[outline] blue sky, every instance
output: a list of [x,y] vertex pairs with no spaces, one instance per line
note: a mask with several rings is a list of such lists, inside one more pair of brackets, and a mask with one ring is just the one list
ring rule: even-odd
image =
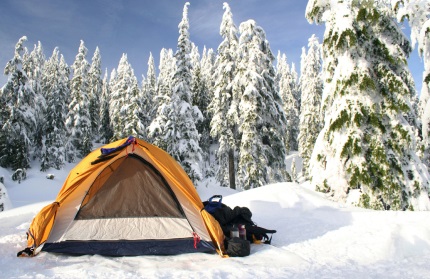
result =
[[[87,60],[90,62],[97,45],[101,52],[103,71],[106,67],[109,73],[117,67],[122,54],[126,53],[139,81],[146,72],[149,53],[152,52],[157,68],[159,63],[159,54],[162,48],[172,48],[175,52],[179,34],[178,25],[181,20],[185,0],[73,0],[68,1],[56,0],[0,0],[0,66],[3,70],[7,62],[13,57],[14,47],[19,38],[25,35],[28,39],[26,46],[30,51],[39,40],[44,48],[45,57],[50,57],[54,48],[58,47],[69,65],[73,64],[81,39],[85,42],[88,52]],[[307,46],[308,38],[315,33],[321,41],[323,37],[324,26],[310,25],[304,17],[307,1],[303,0],[233,0],[228,2],[232,10],[234,22],[238,27],[243,20],[254,19],[265,31],[275,57],[279,50],[286,54],[289,63],[294,62],[298,70],[302,46]],[[216,50],[222,39],[218,33],[223,13],[223,0],[190,0],[189,12],[190,30],[190,39],[199,47],[200,53],[204,46]],[[415,51],[410,60],[410,66],[416,82],[420,89],[423,66]],[[0,75],[0,87],[6,82],[6,76]]]

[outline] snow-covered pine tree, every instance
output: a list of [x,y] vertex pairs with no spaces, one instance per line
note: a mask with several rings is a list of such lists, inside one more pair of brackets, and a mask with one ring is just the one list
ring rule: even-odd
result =
[[[116,82],[117,72],[117,71],[114,67],[114,70],[113,68],[110,74],[109,82],[109,86],[110,92],[109,96],[111,96],[112,89],[114,86]],[[110,99],[111,101],[111,98]]]
[[292,63],[291,68],[291,72],[294,83],[294,88],[293,92],[296,100],[297,100],[298,104],[298,108],[300,112],[301,102],[301,93],[299,85],[299,74],[297,73],[295,63]]
[[92,136],[92,140],[95,140],[96,142],[100,141],[98,133],[99,129],[100,121],[99,115],[100,109],[100,100],[102,93],[102,80],[101,76],[102,72],[101,67],[101,56],[100,51],[97,46],[92,58],[92,62],[88,73],[89,93],[88,91],[89,107],[89,111],[91,122]]
[[[201,67],[202,79],[208,95],[206,98],[209,100],[208,107],[203,113],[205,118],[206,118],[210,121],[212,117],[211,110],[209,109],[210,103],[214,96],[214,83],[215,85],[214,77],[215,69],[214,65],[216,60],[216,56],[213,49],[207,49],[204,47],[202,55],[201,63]],[[210,122],[209,123],[209,130],[210,128]]]
[[173,75],[176,71],[176,60],[173,53],[173,49],[163,49],[160,53],[160,58],[159,71],[156,103],[160,105],[156,107],[160,107],[161,104],[167,103],[172,93],[172,85]]
[[[215,69],[214,65],[216,60],[216,54],[215,54],[213,49],[212,48],[206,49],[206,47],[204,47],[202,54],[201,64],[202,72],[202,77],[205,83],[205,85],[208,91],[210,101],[213,98],[214,76]],[[213,117],[209,117],[210,120]]]
[[154,58],[151,52],[150,53],[150,54],[147,65],[148,65],[147,74],[147,83],[149,86],[151,94],[150,96],[153,97],[155,94],[157,84],[157,80],[156,75]]
[[110,87],[110,94],[109,113],[113,131],[112,141],[115,141],[128,136],[123,133],[123,128],[125,124],[123,117],[123,108],[125,101],[125,92],[130,86],[129,67],[127,56],[124,52],[121,58],[118,65],[117,69],[111,74]]
[[278,89],[279,94],[281,95],[283,107],[287,115],[287,128],[285,136],[285,147],[288,154],[292,148],[291,138],[293,138],[291,129],[289,128],[292,124],[290,119],[294,119],[294,116],[299,114],[297,109],[298,105],[294,97],[293,93],[292,82],[292,78],[291,74],[290,67],[287,62],[287,58],[285,54],[278,52],[277,61],[277,75],[276,77]]
[[292,150],[297,151],[298,149],[298,145],[299,125],[300,121],[301,99],[301,93],[299,83],[299,76],[296,70],[295,63],[291,63],[291,82],[290,86],[292,89],[292,94],[295,101],[296,106],[294,112],[289,112],[291,115],[288,116],[288,112],[286,110],[287,118],[287,122],[292,125],[288,125],[290,145]]
[[239,101],[237,115],[239,131],[241,136],[239,153],[238,174],[238,181],[243,189],[248,189],[262,186],[272,182],[285,181],[287,175],[285,158],[287,154],[284,142],[284,137],[286,133],[286,117],[282,105],[282,101],[276,87],[276,76],[273,64],[275,58],[271,51],[263,29],[252,20],[248,20],[240,25],[240,33],[238,53],[240,57],[238,65],[238,72],[234,79],[233,92],[233,99]]
[[31,136],[32,147],[31,147],[33,155],[32,156],[33,159],[40,158],[42,153],[44,132],[43,129],[45,118],[46,103],[44,93],[42,90],[41,84],[44,73],[43,68],[44,70],[45,57],[43,52],[43,48],[40,40],[37,45],[34,45],[34,49],[28,54],[27,50],[24,54],[22,68],[26,72],[28,79],[28,83],[31,87],[35,95],[35,107],[36,127],[34,128],[34,132]]
[[287,121],[287,129],[285,137],[286,142],[285,143],[287,152],[298,149],[299,120],[300,111],[299,110],[299,93],[297,81],[297,73],[295,70],[293,63],[292,68],[288,65],[286,55],[279,52],[277,58],[278,62],[277,67],[277,81],[279,93],[282,99],[283,108],[285,112]]
[[113,131],[113,139],[118,140],[132,135],[141,138],[145,138],[145,129],[140,119],[141,113],[141,100],[140,91],[138,87],[138,83],[131,65],[130,65],[126,54],[124,53],[122,56],[117,69],[115,78],[111,87],[111,98],[109,110]]
[[143,110],[143,104],[145,100],[141,90],[139,88],[137,79],[130,64],[130,70],[129,74],[130,80],[130,87],[126,90],[125,101],[122,111],[124,118],[124,122],[125,126],[123,131],[124,137],[133,136],[144,139],[147,139],[146,128],[143,122],[146,116]]
[[[142,85],[142,107],[143,115],[142,122],[146,130],[151,123],[156,113],[156,109],[154,109],[154,100],[156,96],[157,88],[157,82],[154,58],[151,52],[148,61],[148,66],[146,79],[143,80]],[[144,140],[148,140],[148,136],[147,138]]]
[[411,50],[410,45],[395,21],[379,5],[376,1],[333,1],[311,0],[308,4],[306,14],[309,21],[325,22],[326,26],[323,47],[325,82],[323,97],[325,109],[325,124],[317,139],[310,163],[310,171],[312,182],[318,190],[328,193],[335,200],[345,202],[354,191],[360,197],[355,201],[358,205],[366,208],[399,210],[412,209],[419,210],[430,209],[428,186],[429,174],[415,152],[415,137],[413,129],[404,117],[411,109],[410,104],[414,93],[411,75],[407,67],[407,56]]
[[167,143],[167,152],[181,164],[185,171],[193,182],[199,182],[202,178],[200,164],[202,160],[202,151],[199,145],[199,135],[195,124],[203,119],[202,115],[198,107],[192,106],[191,91],[191,65],[190,58],[191,44],[189,38],[188,5],[188,1],[184,6],[182,20],[179,25],[179,34],[177,49],[175,54],[176,62],[176,70],[174,74],[172,86],[172,95],[169,103],[166,104],[164,114],[168,120],[166,124],[162,135]]
[[100,109],[99,113],[100,123],[99,127],[98,134],[100,138],[100,142],[105,144],[110,142],[113,136],[112,126],[111,124],[109,112],[110,94],[110,85],[109,85],[107,69],[106,68],[104,77],[102,81],[102,92],[100,100]]
[[322,66],[321,53],[321,47],[316,36],[313,34],[308,43],[308,53],[303,47],[302,57],[301,74],[299,83],[301,90],[301,106],[299,132],[299,153],[303,161],[302,173],[304,177],[309,178],[309,162],[315,143],[317,137],[323,126],[323,121],[320,116],[321,101],[323,89],[323,83],[321,75]]
[[419,115],[422,123],[420,127],[422,131],[422,158],[427,167],[430,167],[430,2],[427,0],[394,0],[392,4],[394,9],[393,10],[397,17],[398,21],[402,21],[406,18],[411,29],[411,36],[412,46],[418,45],[418,52],[421,57],[424,64],[424,68],[421,91],[419,101]]
[[67,114],[68,107],[67,105],[69,102],[71,93],[70,92],[70,79],[71,69],[68,64],[67,64],[63,55],[61,53],[60,58],[59,67],[60,75],[59,86],[65,93],[66,99],[66,116]]
[[216,171],[216,176],[221,185],[225,187],[229,186],[235,190],[236,181],[235,175],[236,171],[235,164],[236,162],[235,155],[238,149],[236,145],[237,129],[237,118],[232,117],[237,114],[235,109],[232,105],[233,99],[233,80],[236,74],[237,52],[239,41],[239,33],[233,21],[233,16],[230,8],[228,4],[224,3],[224,12],[220,28],[220,35],[224,38],[218,48],[218,55],[215,62],[214,71],[214,94],[209,106],[212,116],[210,125],[211,131],[211,136],[218,141],[219,146],[216,155],[218,163],[218,168]]
[[[198,126],[199,133],[201,134],[200,145],[203,149],[207,150],[207,155],[206,162],[209,167],[205,169],[207,175],[214,176],[214,170],[213,166],[209,166],[214,162],[211,162],[211,158],[213,158],[213,147],[211,150],[211,147],[214,141],[210,133],[211,128],[210,123],[213,116],[210,107],[211,100],[213,99],[214,93],[213,95],[214,81],[213,79],[214,75],[214,65],[216,57],[212,48],[207,50],[205,46],[202,53],[202,58],[200,62],[201,68],[201,78],[202,86],[204,94],[203,100],[199,106],[201,109],[204,119]],[[206,143],[209,147],[203,147]]]
[[0,101],[1,105],[0,110],[0,121],[1,125],[0,134],[0,166],[5,167],[9,167],[15,170],[21,168],[28,168],[30,165],[29,151],[32,143],[31,138],[35,131],[36,123],[36,114],[35,103],[36,97],[25,71],[23,69],[23,61],[22,56],[25,49],[24,44],[28,37],[23,36],[16,44],[14,56],[6,65],[4,72],[8,77],[8,81],[3,87],[1,91]]
[[173,51],[170,49],[162,49],[160,53],[159,75],[158,77],[157,94],[153,97],[152,101],[153,107],[153,111],[151,111],[151,115],[155,115],[154,116],[147,130],[149,139],[152,143],[165,150],[167,149],[167,144],[163,136],[165,123],[168,121],[164,112],[166,104],[170,102],[170,100],[172,89],[172,80],[173,74],[176,70],[175,62],[175,58],[173,56]]
[[198,102],[198,96],[197,98],[198,91],[197,87],[200,86],[201,82],[201,73],[200,56],[198,47],[194,43],[190,42],[191,46],[190,53],[190,63],[191,67],[190,71],[191,75],[191,86],[190,84],[191,92],[191,96],[192,104],[194,104]]
[[46,63],[44,69],[44,75],[42,81],[42,89],[45,94],[46,104],[47,104],[43,129],[45,137],[44,144],[44,148],[41,155],[41,171],[45,171],[52,167],[56,169],[61,169],[65,161],[65,152],[66,130],[65,124],[66,108],[66,101],[69,93],[66,85],[68,80],[68,71],[64,72],[64,65],[60,66],[59,48],[55,48],[52,55]]
[[210,118],[208,118],[208,108],[210,101],[210,99],[206,81],[203,76],[203,70],[198,49],[198,47],[193,44],[192,48],[191,57],[192,70],[191,71],[191,83],[192,101],[192,105],[197,107],[201,112],[203,116],[203,120],[196,123],[196,127],[198,132],[200,136],[199,145],[202,150],[203,159],[204,163],[204,169],[208,168],[209,160],[209,155],[211,143],[210,136]]
[[67,136],[68,140],[66,147],[66,160],[69,162],[74,162],[76,158],[82,158],[88,154],[92,149],[92,136],[91,119],[89,111],[89,90],[88,74],[90,67],[90,65],[86,59],[87,49],[85,46],[84,41],[81,40],[78,53],[72,66],[73,74],[71,81],[70,103],[68,105],[68,113],[66,119]]

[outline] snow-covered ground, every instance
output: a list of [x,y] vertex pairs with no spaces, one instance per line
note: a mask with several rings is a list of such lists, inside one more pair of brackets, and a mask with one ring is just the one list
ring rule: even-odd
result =
[[68,166],[62,171],[49,171],[56,176],[53,180],[46,179],[46,173],[39,173],[36,167],[28,171],[28,178],[19,184],[10,180],[10,172],[0,168],[0,176],[4,176],[12,208],[0,213],[0,278],[243,278],[430,278],[430,212],[412,212],[374,211],[346,206],[328,201],[321,193],[313,192],[307,183],[281,183],[243,192],[217,187],[209,181],[199,186],[198,191],[203,201],[215,194],[222,194],[224,203],[230,206],[248,206],[253,214],[253,220],[260,226],[279,231],[273,235],[272,245],[251,245],[251,255],[243,258],[222,258],[216,254],[187,254],[175,256],[104,257],[96,255],[92,256],[71,256],[42,252],[33,258],[17,258],[15,254],[26,246],[25,234],[34,215],[44,206],[54,199],[72,166]]

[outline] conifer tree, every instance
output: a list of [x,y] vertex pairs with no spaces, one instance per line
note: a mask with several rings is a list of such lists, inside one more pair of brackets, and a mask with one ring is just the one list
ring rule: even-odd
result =
[[309,162],[315,143],[317,137],[322,128],[323,122],[320,116],[321,101],[323,88],[323,84],[321,76],[322,63],[321,56],[320,45],[315,35],[312,35],[308,44],[308,54],[303,47],[302,58],[300,85],[302,96],[301,110],[300,114],[299,153],[303,161],[302,173],[307,179],[309,176],[308,168],[309,166]]
[[110,95],[109,114],[113,131],[112,142],[128,136],[123,133],[124,122],[122,108],[126,102],[125,97],[125,92],[129,89],[130,85],[130,80],[129,73],[130,67],[127,59],[127,55],[124,53],[119,61],[118,68],[111,73],[110,88]]
[[358,205],[367,208],[401,210],[421,210],[430,208],[427,171],[414,151],[415,137],[413,128],[404,117],[411,111],[411,100],[414,94],[412,78],[407,66],[406,59],[411,50],[410,45],[396,23],[376,1],[330,1],[312,0],[308,3],[306,15],[309,21],[325,22],[326,26],[323,47],[325,82],[323,94],[323,108],[325,112],[325,124],[317,139],[310,163],[310,171],[312,182],[320,191],[327,192],[334,200],[345,201],[353,191],[359,194]]
[[239,41],[239,33],[233,21],[233,16],[228,4],[224,3],[224,12],[220,28],[220,35],[224,38],[218,48],[218,55],[215,62],[214,82],[213,97],[210,104],[210,111],[213,116],[210,124],[211,132],[211,136],[218,141],[219,146],[216,155],[218,163],[218,168],[216,172],[216,176],[221,185],[225,187],[229,186],[235,190],[236,180],[235,176],[236,170],[235,164],[236,162],[235,154],[237,153],[237,116],[235,119],[235,106],[233,106],[233,80],[236,74],[237,60],[237,52]]
[[65,161],[65,147],[64,149],[66,133],[65,121],[66,111],[66,102],[68,94],[68,87],[63,85],[67,84],[68,78],[68,71],[64,72],[64,65],[59,63],[64,63],[64,60],[60,62],[59,52],[58,48],[55,48],[52,55],[45,64],[44,75],[42,82],[42,89],[45,94],[46,104],[46,114],[43,129],[45,135],[44,146],[41,156],[41,171],[45,171],[52,167],[56,169],[61,169]]
[[142,109],[144,101],[144,96],[142,96],[142,92],[139,88],[137,79],[134,74],[134,72],[130,65],[131,72],[130,73],[130,88],[126,91],[125,102],[123,109],[125,123],[123,135],[127,136],[134,136],[139,138],[146,139],[147,138],[146,129],[145,125],[143,124],[143,120],[147,117]]
[[192,104],[195,105],[197,104],[198,100],[199,89],[197,88],[201,86],[201,73],[200,56],[198,48],[194,43],[190,42],[190,66],[191,82],[190,86],[191,92],[191,96]]
[[202,112],[204,118],[202,122],[198,124],[197,128],[201,136],[200,141],[200,145],[204,151],[206,155],[206,162],[209,167],[205,169],[208,175],[213,176],[214,168],[211,164],[215,163],[211,161],[211,157],[214,157],[213,150],[211,150],[211,146],[214,142],[214,141],[210,133],[211,128],[210,125],[211,120],[213,117],[212,112],[210,108],[210,103],[214,96],[213,92],[214,84],[213,78],[214,74],[214,65],[216,57],[212,48],[207,50],[205,46],[202,54],[202,58],[200,62],[201,72],[200,77],[201,75],[201,95],[202,95],[200,103],[198,106]]
[[58,90],[64,91],[66,106],[65,111],[65,115],[67,115],[68,109],[68,105],[70,98],[71,93],[70,90],[70,79],[71,69],[68,64],[67,64],[63,55],[61,53],[60,58],[59,66],[60,76],[59,74],[60,79],[58,85],[60,89]]
[[[215,69],[214,65],[216,60],[216,56],[212,48],[208,49],[204,46],[201,62],[201,71],[202,81],[204,84],[205,89],[206,87],[207,97],[205,97],[209,100],[208,107],[204,113],[204,117],[210,121],[212,117],[211,110],[209,109],[210,103],[214,96],[214,83],[215,85],[214,79]],[[209,129],[210,127],[210,122],[209,123]]]
[[167,149],[167,145],[163,136],[164,132],[164,125],[167,121],[166,114],[165,116],[164,111],[166,104],[170,102],[170,100],[172,89],[172,75],[175,71],[175,59],[173,56],[173,51],[170,49],[163,49],[160,53],[160,58],[159,73],[157,87],[157,94],[152,100],[153,105],[153,109],[150,114],[154,116],[147,130],[149,139],[152,143],[165,150]]
[[156,111],[153,107],[155,106],[153,102],[156,97],[157,87],[157,81],[154,58],[151,52],[148,62],[148,67],[145,85],[142,89],[146,90],[143,95],[144,99],[144,108],[143,110],[146,116],[146,117],[143,121],[145,128],[149,126],[155,116]]
[[66,160],[69,162],[74,162],[78,158],[82,158],[90,152],[92,148],[92,134],[91,117],[89,111],[89,87],[88,74],[90,66],[86,59],[87,51],[83,41],[81,40],[80,46],[74,62],[71,67],[73,71],[73,76],[71,80],[71,85],[70,102],[68,105],[68,113],[66,119],[67,135],[68,141],[66,149]]
[[394,0],[392,4],[394,8],[393,11],[397,17],[398,21],[402,21],[406,18],[411,29],[411,36],[412,46],[418,45],[418,52],[422,59],[424,65],[423,80],[418,82],[422,83],[420,95],[419,99],[418,112],[421,123],[421,127],[419,127],[422,132],[421,135],[422,140],[421,147],[422,148],[421,153],[423,161],[430,168],[430,2],[426,0]]
[[99,141],[98,133],[100,122],[99,114],[100,110],[100,100],[102,92],[101,65],[101,57],[99,48],[97,47],[92,58],[92,62],[88,73],[89,93],[88,91],[89,107],[89,111],[90,115],[93,140]]
[[213,49],[212,48],[208,49],[207,50],[205,46],[202,53],[201,65],[202,71],[202,77],[204,81],[205,85],[208,91],[210,101],[213,97],[214,77],[215,68],[214,65],[216,60],[216,56]]
[[113,139],[118,140],[132,135],[136,137],[143,138],[145,137],[145,129],[140,119],[141,113],[141,98],[139,89],[137,79],[131,66],[128,61],[127,55],[124,53],[119,63],[114,80],[112,81],[111,92],[111,98],[109,112],[113,130]]
[[102,92],[100,100],[100,108],[99,115],[100,123],[98,133],[101,143],[109,143],[113,136],[112,126],[111,124],[109,112],[110,94],[110,87],[109,85],[107,69],[106,69],[104,77],[102,81]]
[[28,84],[32,89],[35,95],[35,109],[36,125],[34,128],[34,132],[31,136],[32,147],[31,147],[33,155],[33,159],[40,158],[43,147],[43,141],[44,133],[43,129],[45,118],[46,103],[44,93],[41,84],[44,73],[44,69],[45,57],[43,52],[43,48],[40,40],[37,45],[34,45],[34,49],[29,53],[25,51],[23,59],[22,67],[23,71],[25,71],[28,78]]
[[[141,99],[142,105],[142,115],[141,119],[142,123],[145,128],[145,135],[147,134],[147,130],[152,121],[155,116],[156,109],[154,109],[154,100],[156,97],[157,84],[156,79],[155,66],[154,59],[151,52],[148,62],[147,79],[143,75],[142,88],[142,101]],[[149,140],[148,136],[146,136],[145,140]]]
[[297,151],[298,149],[299,124],[300,122],[301,100],[301,90],[300,90],[298,74],[294,62],[291,65],[291,82],[290,86],[292,90],[292,95],[295,102],[294,110],[289,111],[285,110],[287,118],[287,122],[289,123],[288,127],[289,133],[288,131],[290,144],[292,150]]
[[238,172],[238,180],[244,189],[248,189],[262,186],[272,182],[285,181],[286,177],[286,165],[285,158],[287,154],[284,143],[284,138],[286,131],[286,117],[282,105],[282,101],[275,83],[276,78],[273,63],[275,59],[271,51],[263,29],[256,25],[255,21],[249,20],[240,25],[239,49],[240,59],[238,65],[238,73],[234,79],[233,94],[233,99],[240,101],[237,106],[237,115],[239,131],[241,136],[240,141]]
[[197,182],[202,179],[202,175],[200,165],[202,158],[202,152],[199,143],[199,135],[196,126],[196,122],[202,120],[202,115],[200,111],[196,106],[192,106],[191,91],[191,65],[190,58],[191,44],[189,38],[188,5],[188,1],[184,6],[182,20],[179,25],[179,34],[177,49],[175,54],[176,64],[176,70],[173,77],[172,88],[172,94],[169,102],[165,104],[164,108],[161,112],[167,121],[163,126],[164,130],[161,136],[166,144],[166,151],[180,163],[193,182]]
[[192,67],[190,59],[191,45],[189,37],[189,30],[188,11],[189,1],[184,6],[182,20],[179,25],[179,35],[176,54],[175,52],[176,70],[173,77],[172,90],[172,96],[169,109],[171,117],[166,128],[167,131],[166,136],[173,139],[167,151],[178,160],[193,182],[199,182],[202,178],[200,164],[202,160],[202,151],[199,145],[199,135],[196,125],[198,122],[203,120],[202,114],[198,107],[192,105],[191,81],[192,81],[191,73]]
[[155,68],[155,64],[154,59],[152,53],[150,53],[150,56],[148,60],[147,79],[147,84],[148,84],[150,88],[151,96],[154,96],[157,84],[156,73]]
[[283,108],[286,114],[287,124],[287,128],[285,136],[285,144],[287,152],[291,150],[297,150],[298,132],[299,106],[296,93],[297,89],[296,79],[296,75],[295,71],[290,70],[290,66],[288,65],[286,55],[278,53],[277,80],[279,93],[282,99]]
[[197,107],[201,111],[203,116],[203,120],[195,124],[200,137],[199,144],[202,150],[203,158],[205,163],[209,163],[209,151],[211,143],[210,140],[210,123],[208,108],[210,102],[210,98],[206,82],[203,76],[202,67],[199,53],[197,47],[193,44],[191,58],[192,68],[191,73],[192,77],[191,81],[192,105]]
[[31,135],[35,133],[36,119],[36,112],[35,105],[36,96],[30,84],[26,73],[23,69],[23,54],[25,50],[24,44],[28,37],[23,36],[16,44],[14,57],[6,65],[4,72],[8,77],[8,81],[3,87],[1,91],[0,101],[1,105],[0,110],[0,121],[1,125],[0,134],[0,166],[5,167],[9,167],[15,170],[21,168],[28,168],[30,165],[29,151],[32,144],[31,139]]
[[168,102],[172,92],[172,85],[173,75],[176,71],[176,61],[172,49],[163,49],[160,53],[160,58],[159,73],[158,80],[157,95],[156,102],[159,108],[161,104]]

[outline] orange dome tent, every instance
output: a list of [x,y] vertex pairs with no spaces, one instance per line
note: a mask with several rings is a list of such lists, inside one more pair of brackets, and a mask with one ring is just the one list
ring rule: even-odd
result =
[[28,231],[28,241],[26,249],[18,253],[18,256],[34,256],[40,251],[75,254],[97,254],[114,256],[147,255],[170,255],[195,252],[209,252],[216,251],[222,256],[224,235],[217,221],[205,210],[202,202],[192,182],[178,163],[164,151],[144,141],[130,137],[107,145],[92,152],[72,169],[55,201],[42,209],[34,218]]

